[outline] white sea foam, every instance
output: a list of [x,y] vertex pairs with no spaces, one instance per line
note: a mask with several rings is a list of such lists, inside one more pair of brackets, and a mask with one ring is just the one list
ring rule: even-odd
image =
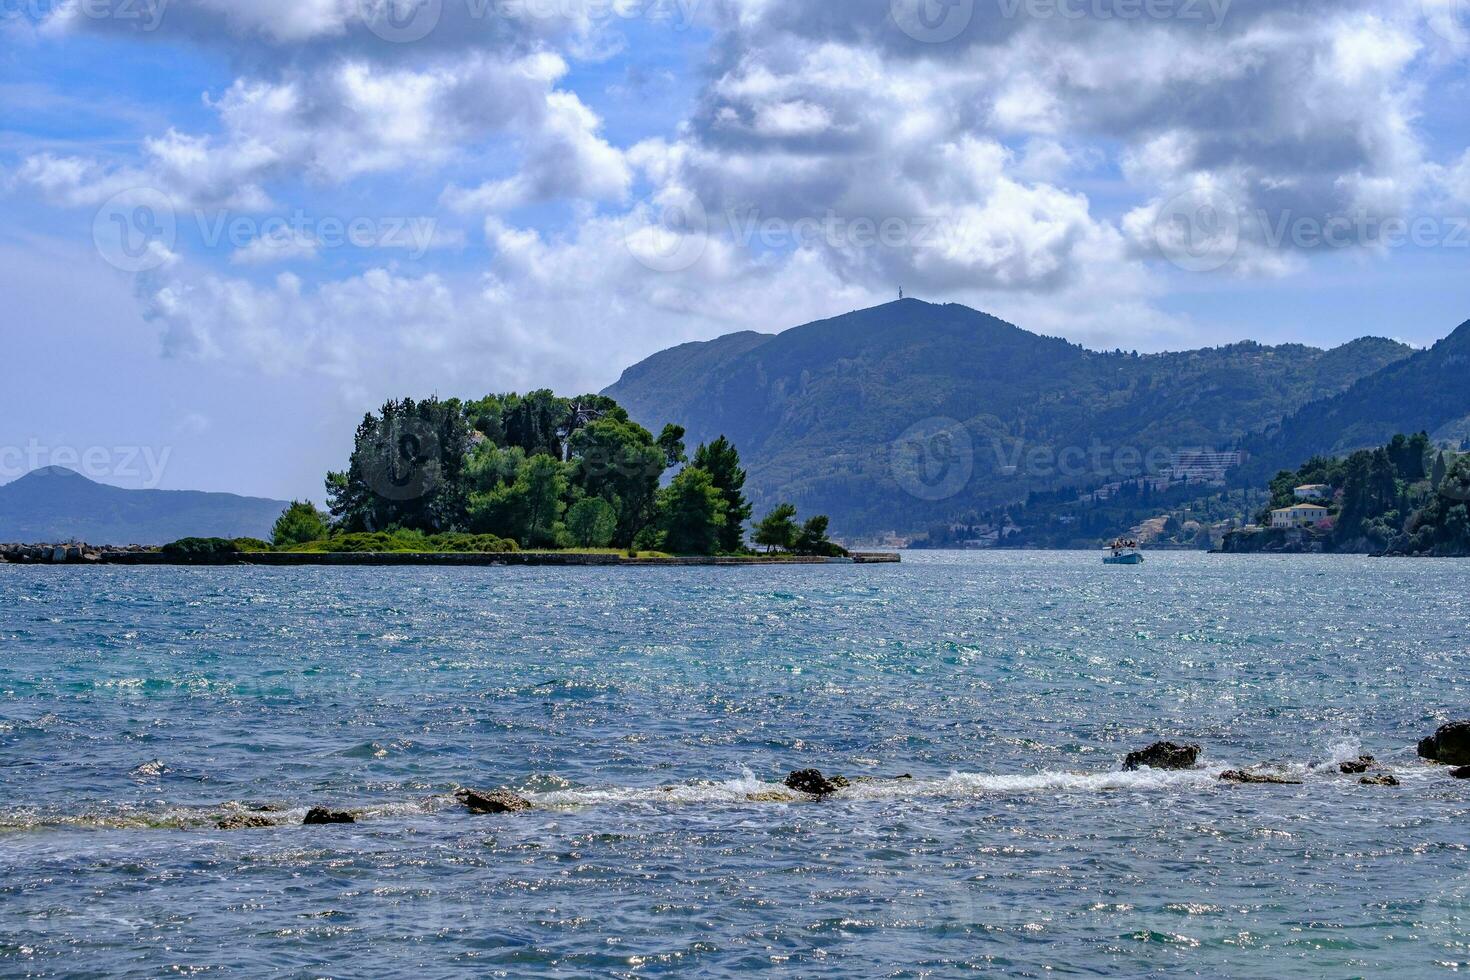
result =
[[1359,738],[1355,736],[1345,736],[1334,740],[1327,747],[1328,761],[1325,765],[1335,767],[1345,762],[1358,760],[1363,754],[1362,744]]
[[[1152,770],[1097,772],[1048,770],[1019,774],[955,772],[943,777],[859,779],[826,799],[827,804],[924,800],[982,800],[987,797],[1050,796],[1080,796],[1112,794],[1192,794],[1233,790],[1218,777],[1228,769],[1245,768],[1298,780],[1308,787],[1356,788],[1357,777],[1339,774],[1336,760],[1354,760],[1362,753],[1356,739],[1344,739],[1329,746],[1330,763],[1299,763],[1273,766],[1221,764],[1185,771]],[[48,813],[25,807],[0,810],[0,831],[28,831],[54,827],[105,830],[210,830],[225,816],[248,814],[264,817],[283,827],[300,825],[312,806],[325,805],[350,811],[361,822],[412,820],[445,812],[458,813],[462,807],[453,793],[353,807],[324,800],[274,811],[260,811],[235,802],[213,807],[167,806],[151,810],[126,807],[75,814]],[[814,804],[817,798],[792,791],[779,782],[762,779],[745,769],[738,777],[661,786],[615,786],[526,791],[521,794],[539,809],[557,811],[628,807],[746,807]],[[1444,768],[1420,765],[1382,766],[1376,771],[1392,773],[1407,786],[1424,786],[1446,778]]]

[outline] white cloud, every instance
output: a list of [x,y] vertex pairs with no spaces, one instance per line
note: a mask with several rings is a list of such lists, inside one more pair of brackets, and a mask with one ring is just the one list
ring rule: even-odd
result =
[[[703,14],[716,32],[687,119],[670,119],[663,135],[627,147],[608,133],[572,64],[619,52],[617,32],[576,3],[551,16],[466,18],[466,5],[446,2],[438,27],[419,44],[388,44],[363,25],[356,0],[176,0],[156,37],[230,47],[242,74],[208,103],[219,123],[211,133],[168,130],[142,143],[135,159],[117,162],[56,153],[29,156],[15,178],[61,206],[93,206],[128,186],[161,186],[184,204],[252,211],[274,207],[284,185],[303,195],[365,179],[432,181],[444,208],[489,217],[484,264],[455,276],[384,269],[327,281],[222,275],[178,259],[147,281],[147,304],[171,354],[254,363],[269,371],[322,373],[349,387],[398,386],[401,372],[480,371],[476,391],[502,376],[578,388],[606,383],[622,364],[670,344],[740,328],[775,329],[892,297],[900,285],[928,299],[956,299],[1010,316],[1027,327],[1128,346],[1187,336],[1188,325],[1156,310],[1173,206],[1183,194],[1224,200],[1219,214],[1318,217],[1353,208],[1384,216],[1412,208],[1428,190],[1470,201],[1470,155],[1439,167],[1428,162],[1420,129],[1425,100],[1416,73],[1430,36],[1421,16],[1367,0],[1236,0],[1218,29],[1186,21],[998,17],[984,13],[952,44],[920,44],[895,27],[888,0],[711,0]],[[1246,221],[1234,238],[1187,243],[1189,263],[1243,276],[1292,274],[1310,251],[1271,242],[1262,221]],[[232,256],[241,268],[320,255],[318,240],[293,233],[258,239]],[[698,201],[708,224],[697,240],[659,220],[674,200]],[[515,227],[510,213],[543,204],[570,203],[567,226]],[[51,30],[106,30],[117,25],[56,21]]]
[[358,60],[339,61],[304,73],[292,71],[273,81],[241,77],[218,99],[207,102],[218,114],[223,133],[214,137],[172,131],[144,141],[138,165],[109,167],[96,160],[37,155],[24,161],[17,178],[65,206],[94,206],[122,189],[147,185],[170,195],[177,208],[220,208],[257,212],[277,207],[265,187],[304,176],[321,184],[340,184],[368,175],[429,171],[470,160],[472,149],[496,138],[514,138],[523,149],[513,175],[498,184],[511,204],[565,197],[617,199],[626,194],[631,174],[620,153],[598,134],[602,121],[572,93],[554,87],[568,69],[562,58],[544,51],[507,61],[476,53],[415,71]]

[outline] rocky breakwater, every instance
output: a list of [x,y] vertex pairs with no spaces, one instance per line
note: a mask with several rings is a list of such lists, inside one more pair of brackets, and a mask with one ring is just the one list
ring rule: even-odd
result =
[[52,544],[0,544],[0,564],[92,564],[103,563],[121,556],[149,553],[152,549],[138,545],[122,547],[103,546],[99,547],[77,542]]

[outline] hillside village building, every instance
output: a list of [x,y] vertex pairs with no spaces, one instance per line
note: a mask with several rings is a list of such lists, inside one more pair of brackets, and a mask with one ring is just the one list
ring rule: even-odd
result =
[[1328,509],[1318,505],[1303,504],[1272,511],[1272,528],[1290,528],[1313,527],[1327,520],[1329,513]]

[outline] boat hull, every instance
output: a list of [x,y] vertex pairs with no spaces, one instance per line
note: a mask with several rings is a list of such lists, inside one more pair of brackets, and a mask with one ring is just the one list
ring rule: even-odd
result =
[[1112,565],[1143,565],[1145,560],[1141,554],[1130,554],[1105,558],[1105,564]]

